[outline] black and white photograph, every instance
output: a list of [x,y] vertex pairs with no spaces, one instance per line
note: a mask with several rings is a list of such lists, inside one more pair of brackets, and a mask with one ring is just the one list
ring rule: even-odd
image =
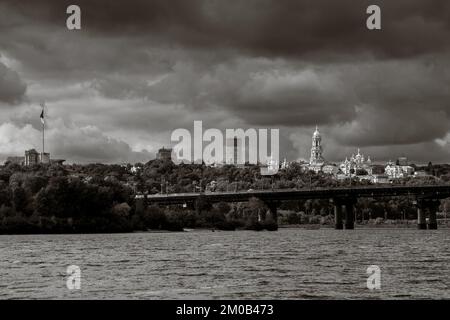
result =
[[345,300],[450,300],[450,2],[446,0],[124,0],[0,0],[0,300],[132,300],[173,301],[163,313],[184,319],[223,318],[241,315],[281,319],[281,308],[276,301]]

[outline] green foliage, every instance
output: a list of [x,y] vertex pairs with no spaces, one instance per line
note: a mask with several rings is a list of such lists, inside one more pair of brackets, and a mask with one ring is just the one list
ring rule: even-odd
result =
[[143,215],[142,219],[144,226],[144,228],[149,229],[161,229],[165,225],[167,220],[165,214],[163,210],[157,206],[149,206],[145,211]]
[[[123,232],[135,230],[181,230],[185,228],[205,228],[229,230],[244,228],[256,230],[266,229],[274,231],[277,227],[277,217],[272,216],[265,203],[255,197],[246,203],[231,204],[221,203],[212,205],[201,195],[196,204],[191,204],[187,207],[173,206],[162,208],[135,203],[134,194],[139,193],[152,194],[162,192],[178,193],[187,192],[211,192],[286,189],[332,188],[342,186],[364,186],[371,182],[354,180],[339,181],[326,174],[307,171],[298,163],[294,163],[274,176],[261,176],[259,167],[251,165],[241,168],[229,165],[210,167],[203,164],[188,164],[174,165],[171,161],[152,160],[145,164],[129,165],[110,165],[100,164],[78,165],[37,165],[29,167],[10,164],[0,167],[0,233]],[[416,209],[407,196],[387,199],[359,199],[355,210],[358,220],[416,218]],[[326,199],[283,201],[278,208],[290,213],[279,217],[281,223],[291,224],[320,223],[332,224],[333,204]],[[414,166],[416,170],[426,171],[434,176],[404,178],[393,182],[399,185],[437,184],[450,181],[450,165],[430,165],[422,167]],[[447,201],[442,204],[442,210],[450,211]],[[373,171],[383,171],[381,167]],[[356,174],[366,174],[359,170]]]
[[92,165],[86,166],[63,167],[59,165],[39,165],[31,167],[25,167],[13,165],[8,165],[0,168],[0,222],[0,233],[15,233],[106,232],[122,232],[131,231],[131,219],[134,203],[132,190],[118,180],[110,181],[94,174],[115,174],[122,178],[125,174],[121,166]]

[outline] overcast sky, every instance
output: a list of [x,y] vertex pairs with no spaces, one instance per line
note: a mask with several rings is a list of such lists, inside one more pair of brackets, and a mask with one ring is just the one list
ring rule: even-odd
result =
[[[34,147],[40,150],[40,102],[45,100],[48,108],[46,145],[53,158],[63,158],[71,162],[96,162],[149,161],[160,146],[170,146],[170,133],[177,128],[192,128],[194,120],[203,120],[205,128],[280,128],[280,155],[290,160],[309,158],[311,135],[317,123],[322,134],[325,160],[341,161],[359,148],[377,162],[405,156],[416,162],[450,162],[450,0],[400,0],[393,1],[245,0],[136,0],[118,1],[96,0],[42,0],[26,1],[0,0],[0,161],[11,155],[23,155],[23,150]],[[77,3],[82,9],[82,31],[69,31],[66,27],[66,7]],[[366,7],[377,3],[382,9],[382,31],[369,31],[366,27]]]

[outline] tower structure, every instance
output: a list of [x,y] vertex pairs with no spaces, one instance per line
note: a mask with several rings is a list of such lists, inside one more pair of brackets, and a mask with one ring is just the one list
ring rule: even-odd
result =
[[313,134],[312,139],[312,143],[310,160],[308,165],[306,166],[308,170],[311,170],[317,172],[315,173],[322,171],[323,168],[325,164],[325,161],[322,155],[323,150],[321,144],[322,140],[321,135],[318,129],[317,125],[316,124],[316,128]]
[[313,166],[320,166],[324,164],[324,160],[322,155],[321,136],[317,126],[316,125],[316,129],[312,137],[312,143],[310,161],[310,165]]

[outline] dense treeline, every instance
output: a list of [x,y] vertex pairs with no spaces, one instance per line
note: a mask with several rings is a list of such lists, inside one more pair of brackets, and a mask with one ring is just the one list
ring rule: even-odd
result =
[[88,183],[77,177],[69,176],[64,167],[46,166],[37,166],[33,168],[26,168],[15,166],[7,166],[0,171],[0,233],[35,233],[108,232],[131,231],[130,216],[133,203],[133,191],[119,182],[106,180],[99,178]]
[[[265,204],[257,199],[252,199],[246,203],[232,204],[221,203],[213,205],[204,202],[195,208],[146,206],[141,210],[136,210],[134,195],[138,193],[175,193],[204,191],[208,192],[246,190],[332,187],[369,184],[369,182],[352,180],[337,181],[329,175],[303,171],[299,164],[294,164],[271,177],[261,176],[257,166],[238,167],[226,166],[216,168],[197,164],[175,165],[169,161],[152,160],[146,164],[120,166],[99,164],[83,165],[39,165],[28,167],[10,164],[0,167],[0,233],[73,233],[96,232],[126,232],[151,229],[180,230],[184,228],[213,228],[231,230],[238,228],[251,229],[276,229],[277,223]],[[278,216],[278,222],[291,224],[308,223],[332,223],[333,206],[328,200],[307,200],[303,201],[285,201],[279,208],[288,213]],[[410,199],[404,197],[392,199],[361,199],[356,206],[357,217],[361,219],[386,219],[415,218],[415,209]],[[395,181],[399,184],[434,184],[449,180],[450,165],[434,166],[430,164],[421,169],[440,177],[411,178]],[[449,202],[444,201],[442,207],[446,212],[450,207]]]

